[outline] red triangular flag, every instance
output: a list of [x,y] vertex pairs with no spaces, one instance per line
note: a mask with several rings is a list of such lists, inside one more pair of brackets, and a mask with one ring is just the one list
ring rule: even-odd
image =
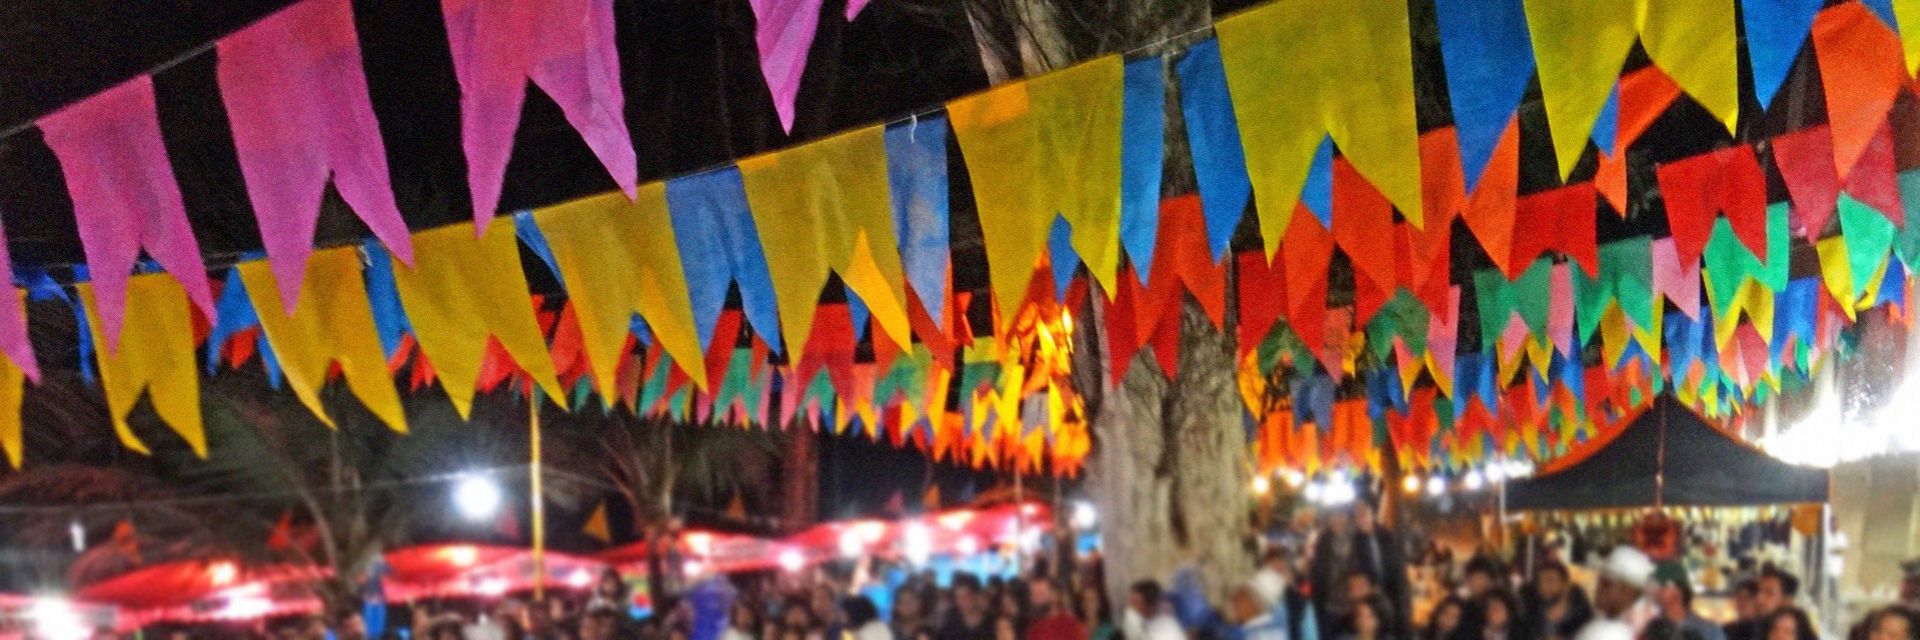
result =
[[[1332,233],[1336,242],[1348,257],[1357,275],[1369,281],[1376,292],[1390,292],[1397,286],[1394,275],[1393,208],[1390,202],[1342,157],[1333,161],[1332,192]],[[1360,322],[1364,323],[1370,313],[1362,313]]]
[[1594,183],[1582,182],[1522,197],[1516,201],[1516,225],[1513,240],[1513,255],[1506,275],[1510,279],[1516,278],[1542,254],[1549,250],[1558,250],[1579,265],[1590,276],[1597,276],[1596,201]]
[[1750,251],[1764,262],[1767,258],[1765,177],[1750,146],[1742,144],[1660,165],[1657,170],[1658,184],[1663,197],[1677,254],[1682,264],[1699,261],[1710,234],[1716,214],[1726,214],[1735,233]]
[[1830,127],[1822,124],[1779,136],[1772,140],[1773,156],[1791,198],[1790,216],[1793,232],[1803,237],[1817,238],[1824,230],[1834,214],[1839,190],[1839,182],[1834,168]]
[[1904,227],[1904,214],[1896,170],[1896,158],[1891,129],[1888,123],[1883,123],[1869,140],[1851,173],[1845,176],[1845,191],[1856,199],[1886,216],[1897,227]]
[[1261,344],[1285,309],[1285,282],[1283,269],[1279,263],[1269,263],[1262,251],[1248,251],[1237,254],[1237,283],[1240,318],[1237,329],[1238,355],[1242,359]]
[[1847,2],[1822,10],[1815,20],[1812,37],[1827,105],[1828,121],[1832,128],[1836,175],[1848,175],[1885,119],[1900,90],[1909,81],[1901,41],[1894,31],[1861,2]]

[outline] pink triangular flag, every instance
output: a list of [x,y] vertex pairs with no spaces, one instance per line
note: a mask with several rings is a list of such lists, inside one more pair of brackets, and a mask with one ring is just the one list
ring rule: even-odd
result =
[[[811,45],[818,25],[822,0],[751,0],[751,6],[756,18],[756,40],[762,72],[772,97],[777,115],[784,131],[791,133],[795,117],[795,102]],[[852,19],[860,7],[850,2],[847,8],[848,19]]]
[[461,87],[462,127],[477,232],[482,232],[495,214],[528,79],[547,92],[629,198],[636,196],[637,161],[625,123],[611,0],[441,0],[456,74]]
[[1530,335],[1529,328],[1523,319],[1517,314],[1511,314],[1500,336],[1499,363],[1504,365],[1518,357],[1520,351],[1525,345]]
[[1671,301],[1688,317],[1694,319],[1698,318],[1700,291],[1700,263],[1696,261],[1688,263],[1680,260],[1672,238],[1668,237],[1653,241],[1651,246],[1652,284],[1655,293],[1664,296]]
[[851,22],[863,11],[870,2],[870,0],[848,0],[845,10],[845,17],[847,21]]
[[1450,390],[1455,367],[1455,359],[1457,347],[1461,292],[1459,285],[1451,286],[1447,298],[1447,305],[1444,313],[1434,314],[1430,320],[1428,330],[1428,355],[1439,370],[1434,373],[1444,376],[1450,382],[1442,388]]
[[74,206],[74,214],[93,284],[108,351],[116,351],[125,313],[125,286],[143,249],[181,282],[188,296],[210,321],[216,317],[211,287],[161,135],[151,76],[141,75],[38,120],[46,142],[60,162]]
[[219,41],[218,78],[240,165],[286,313],[291,315],[297,302],[327,180],[330,174],[341,197],[404,264],[412,265],[412,247],[407,228],[393,198],[385,153],[364,76],[349,0],[304,0]]
[[1554,266],[1550,288],[1549,314],[1547,327],[1550,338],[1557,352],[1564,357],[1574,356],[1574,335],[1575,329],[1572,270],[1569,263],[1559,263]]

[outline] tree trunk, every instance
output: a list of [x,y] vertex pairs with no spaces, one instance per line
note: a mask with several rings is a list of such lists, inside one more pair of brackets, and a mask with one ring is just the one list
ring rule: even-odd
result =
[[[1252,572],[1252,560],[1244,540],[1250,532],[1247,452],[1235,376],[1236,344],[1230,327],[1215,327],[1193,301],[1182,299],[1177,377],[1168,381],[1148,349],[1141,350],[1116,386],[1109,372],[1104,300],[1090,301],[1084,330],[1076,335],[1075,384],[1086,398],[1094,444],[1087,465],[1086,484],[1100,513],[1107,595],[1118,602],[1134,580],[1167,578],[1179,567],[1191,564],[1198,569],[1209,598],[1223,603],[1233,586]],[[1145,46],[1139,53],[1170,54],[1200,38],[1211,17],[1207,3],[1125,0],[1116,3],[1063,0],[974,0],[966,7],[985,70],[994,82],[1004,81],[1015,67],[1034,75],[1125,46]],[[1168,60],[1164,195],[1191,194],[1195,184],[1172,66]],[[1110,26],[1110,32],[1082,34],[1093,42],[1074,42],[1063,28],[1067,24]]]

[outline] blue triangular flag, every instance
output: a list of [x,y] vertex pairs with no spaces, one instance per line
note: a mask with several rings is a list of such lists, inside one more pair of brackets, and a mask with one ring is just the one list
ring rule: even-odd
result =
[[1071,243],[1071,227],[1064,217],[1056,216],[1049,232],[1049,260],[1056,290],[1056,300],[1064,300],[1065,294],[1078,267],[1080,260]]
[[747,200],[741,175],[735,166],[669,180],[664,188],[672,224],[684,267],[697,330],[703,350],[710,343],[720,310],[726,302],[729,280],[738,286],[747,322],[776,353],[782,350],[775,300],[765,257]]
[[1323,138],[1316,150],[1304,183],[1300,200],[1320,222],[1323,228],[1331,229],[1332,205],[1332,162],[1334,148],[1332,138],[1328,136]]
[[1534,64],[1522,0],[1435,0],[1441,51],[1458,139],[1466,188],[1471,192],[1530,83]]
[[1121,157],[1122,205],[1120,217],[1120,243],[1130,258],[1141,284],[1147,284],[1157,236],[1164,156],[1165,112],[1164,61],[1157,56],[1128,62],[1125,67]]
[[944,314],[945,294],[950,266],[949,195],[947,145],[948,123],[944,117],[913,118],[909,123],[888,128],[885,133],[890,188],[896,235],[907,282],[914,290],[930,318],[938,322]]
[[391,261],[384,246],[377,239],[368,239],[362,246],[365,267],[363,274],[374,322],[386,355],[391,358],[398,349],[406,333],[410,332],[410,324],[398,294]]
[[565,283],[555,257],[543,233],[537,225],[531,211],[517,211],[512,216],[517,239],[544,264],[557,281],[564,287]]
[[[1768,108],[1784,82],[1810,31],[1816,15],[1823,5],[1823,0],[1741,0],[1741,10],[1751,72],[1756,96],[1763,109]],[[1887,18],[1891,24],[1890,14],[1881,14]]]
[[1182,108],[1212,255],[1216,262],[1222,258],[1251,197],[1251,186],[1217,40],[1209,39],[1193,46],[1175,66],[1180,79]]

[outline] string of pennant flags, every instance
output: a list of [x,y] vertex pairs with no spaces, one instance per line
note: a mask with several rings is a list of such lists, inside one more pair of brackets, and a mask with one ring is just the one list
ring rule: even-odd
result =
[[[1844,331],[1862,311],[1907,317],[1908,266],[1920,257],[1920,172],[1899,169],[1895,100],[1912,89],[1920,2],[1702,2],[1647,0],[1603,6],[1565,0],[1437,1],[1452,126],[1417,130],[1410,32],[1404,1],[1276,2],[1219,21],[1216,36],[1168,57],[1106,57],[948,102],[943,113],[859,129],[666,182],[637,184],[606,0],[443,2],[459,84],[475,221],[409,233],[393,201],[347,0],[305,0],[218,42],[219,84],[266,251],[211,279],[166,160],[150,76],[135,78],[38,121],[69,185],[88,264],[78,282],[27,279],[23,296],[68,301],[81,327],[81,368],[102,384],[122,443],[146,451],[125,421],[142,393],[171,428],[202,454],[197,376],[257,358],[329,425],[318,390],[339,379],[390,428],[406,429],[397,385],[441,385],[463,417],[479,390],[530,389],[578,411],[594,403],[673,420],[763,425],[796,421],[922,447],[941,459],[1073,472],[1090,447],[1084,405],[1070,379],[1074,308],[1102,304],[1112,376],[1124,375],[1142,352],[1167,376],[1176,374],[1180,300],[1188,296],[1239,339],[1238,377],[1255,457],[1267,467],[1377,466],[1387,454],[1410,468],[1458,468],[1501,457],[1546,457],[1595,434],[1667,388],[1712,416],[1735,416],[1846,350]],[[1658,165],[1656,176],[1669,236],[1600,240],[1600,211],[1628,212],[1627,151],[1670,105],[1690,99],[1734,133],[1741,99],[1736,38],[1745,33],[1754,92],[1769,106],[1803,46],[1813,55],[1825,93],[1826,123]],[[553,97],[621,190],[492,220],[527,81]],[[0,440],[13,464],[22,461],[20,398],[40,374],[19,295],[0,297]],[[948,137],[963,153],[987,260],[989,291],[980,299],[951,285]],[[1561,179],[1595,146],[1593,178],[1520,195],[1518,103],[1538,77]],[[790,124],[797,58],[767,55],[819,20],[818,0],[755,3],[769,86]],[[1166,64],[1175,75],[1199,193],[1162,199]],[[375,234],[361,246],[314,249],[313,226],[329,183]],[[1452,280],[1456,220],[1492,266]],[[529,298],[522,247],[561,283],[565,296]],[[1353,301],[1329,306],[1328,283],[1337,252],[1353,270]],[[1262,242],[1234,252],[1234,232],[1251,204]],[[1636,41],[1653,64],[1620,73]],[[819,302],[832,277],[844,284],[846,302]],[[1795,252],[1816,257],[1817,273],[1791,269]],[[1775,179],[1790,197],[1768,200]]]

